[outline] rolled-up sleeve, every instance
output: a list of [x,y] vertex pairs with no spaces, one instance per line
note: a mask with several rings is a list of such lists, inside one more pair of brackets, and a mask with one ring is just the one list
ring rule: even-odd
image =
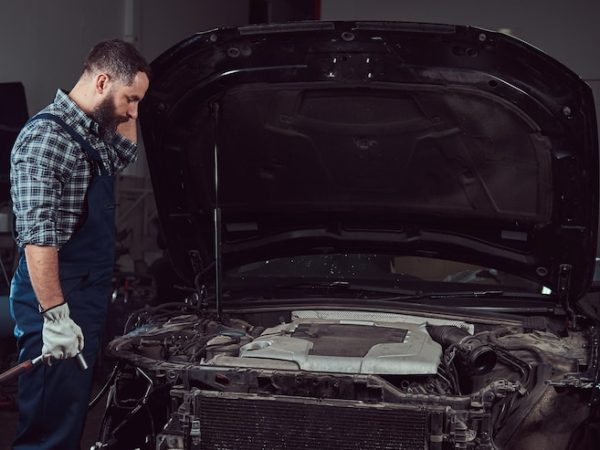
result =
[[133,142],[117,133],[116,133],[111,143],[115,149],[117,157],[115,163],[115,172],[120,172],[124,169],[130,164],[136,161],[137,157],[137,145]]
[[26,126],[17,140],[11,154],[11,194],[16,220],[17,241],[20,246],[31,244],[60,247],[60,234],[65,232],[57,226],[57,214],[59,210],[63,193],[63,187],[73,172],[78,160],[77,148],[54,123],[39,123],[34,126]]

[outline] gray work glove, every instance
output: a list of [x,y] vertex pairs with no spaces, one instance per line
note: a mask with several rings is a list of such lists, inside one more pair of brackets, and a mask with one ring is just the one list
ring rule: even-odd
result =
[[53,359],[60,360],[74,357],[83,349],[84,339],[81,329],[70,317],[69,307],[67,303],[63,303],[42,312],[44,320],[42,332],[42,338],[43,342],[42,353],[46,358],[43,358],[50,364]]

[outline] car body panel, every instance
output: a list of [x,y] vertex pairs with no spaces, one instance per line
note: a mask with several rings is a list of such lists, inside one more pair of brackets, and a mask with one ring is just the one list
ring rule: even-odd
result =
[[574,73],[538,50],[512,37],[478,28],[378,22],[321,22],[223,29],[197,34],[167,51],[153,63],[153,82],[141,110],[142,128],[163,228],[177,272],[190,279],[213,259],[214,211],[218,205],[221,223],[221,251],[226,265],[326,248],[338,252],[385,248],[392,252],[439,257],[495,267],[535,280],[558,293],[564,286],[560,266],[569,266],[569,298],[582,297],[591,282],[597,230],[597,134],[591,89]]

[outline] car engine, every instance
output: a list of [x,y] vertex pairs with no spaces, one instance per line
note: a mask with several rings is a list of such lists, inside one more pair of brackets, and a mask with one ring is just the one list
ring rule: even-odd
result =
[[[292,321],[263,331],[260,336],[251,342],[240,347],[238,357],[229,357],[219,353],[206,362],[214,365],[325,372],[359,374],[400,375],[436,375],[442,354],[441,346],[432,340],[426,330],[425,324],[420,325],[394,322],[379,322],[355,320],[337,320],[297,318]],[[345,346],[340,346],[340,342],[344,342]]]
[[131,332],[112,341],[108,349],[118,362],[112,377],[107,411],[98,448],[214,449],[315,448],[364,449],[394,448],[411,449],[562,449],[568,446],[569,431],[585,420],[590,411],[586,401],[592,382],[599,341],[595,329],[560,335],[542,317],[502,323],[464,321],[457,317],[437,317],[385,312],[311,309],[240,314],[218,318],[206,311],[194,312],[167,304],[143,310],[132,319],[135,323]]

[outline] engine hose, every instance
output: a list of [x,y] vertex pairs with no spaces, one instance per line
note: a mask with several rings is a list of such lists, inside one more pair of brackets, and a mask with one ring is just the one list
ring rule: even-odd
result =
[[459,344],[464,338],[471,336],[467,331],[461,328],[454,326],[441,326],[427,325],[427,330],[433,340],[437,342],[441,345],[444,350],[453,345]]
[[494,367],[497,360],[497,356],[493,347],[475,340],[467,342],[472,336],[464,329],[454,326],[440,326],[428,325],[427,330],[433,340],[439,343],[445,351],[451,347],[457,348],[457,355],[463,368],[467,370],[471,375],[481,375],[490,372]]
[[88,406],[88,410],[91,410],[105,394],[109,387],[113,382],[116,377],[116,375],[121,366],[121,362],[117,362],[114,367],[109,377],[106,382],[100,390],[93,399],[89,402]]

